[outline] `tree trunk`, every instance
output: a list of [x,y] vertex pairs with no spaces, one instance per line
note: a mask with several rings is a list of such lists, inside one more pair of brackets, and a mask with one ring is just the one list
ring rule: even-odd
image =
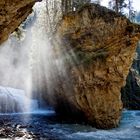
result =
[[119,3],[118,0],[115,0],[115,12],[118,13],[119,13],[119,6],[118,8]]

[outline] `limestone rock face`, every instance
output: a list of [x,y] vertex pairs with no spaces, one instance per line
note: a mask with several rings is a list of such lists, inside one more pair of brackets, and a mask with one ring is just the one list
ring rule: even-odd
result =
[[[117,15],[112,11],[98,5],[93,4],[84,6],[80,11],[70,13],[65,16],[59,25],[57,31],[57,36],[62,42],[61,46],[64,46],[67,54],[68,52],[73,58],[73,64],[71,63],[67,70],[70,83],[71,89],[63,90],[66,86],[66,81],[62,80],[60,85],[62,90],[56,90],[55,95],[56,100],[55,105],[57,111],[61,113],[66,112],[70,114],[74,112],[76,109],[84,114],[89,123],[99,128],[104,128],[106,129],[116,127],[119,123],[121,115],[122,108],[121,93],[120,94],[121,88],[126,84],[126,78],[129,72],[135,53],[137,43],[140,36],[138,32],[140,31],[140,27],[133,24],[123,16]],[[75,54],[74,58],[71,54]]]
[[33,4],[34,6],[35,0],[0,0],[0,44],[8,38],[9,34],[13,32],[21,23],[21,22],[31,13],[32,9]]

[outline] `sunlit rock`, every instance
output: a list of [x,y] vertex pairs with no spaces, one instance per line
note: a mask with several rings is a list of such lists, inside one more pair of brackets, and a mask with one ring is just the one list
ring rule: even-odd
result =
[[[125,85],[127,76],[133,60],[135,54],[136,46],[138,41],[140,29],[138,25],[133,24],[127,19],[123,16],[118,15],[104,7],[97,5],[87,5],[79,11],[71,13],[64,17],[58,27],[57,32],[56,38],[62,40],[59,42],[61,47],[62,45],[66,50],[65,55],[69,53],[73,59],[69,59],[66,64],[68,75],[69,80],[64,79],[60,81],[59,87],[54,94],[55,103],[53,103],[57,111],[66,115],[69,113],[68,116],[74,114],[75,110],[83,112],[89,123],[99,128],[110,128],[117,127],[119,123],[121,115],[122,108],[122,104],[120,90]],[[73,58],[73,52],[76,55]],[[71,88],[68,88],[68,84]],[[67,80],[69,82],[67,85]],[[82,117],[80,115],[79,119]],[[70,63],[68,66],[68,62]]]

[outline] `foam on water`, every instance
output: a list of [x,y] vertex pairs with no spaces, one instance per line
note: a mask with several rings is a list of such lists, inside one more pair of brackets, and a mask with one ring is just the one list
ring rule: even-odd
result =
[[140,116],[138,115],[136,115],[140,113],[140,111],[124,111],[123,114],[121,122],[118,128],[116,128],[109,130],[101,130],[95,129],[97,130],[92,131],[92,129],[87,131],[80,131],[67,135],[67,138],[70,139],[81,140],[123,140],[139,140],[140,138]]
[[53,115],[55,115],[55,111],[53,109],[51,110],[46,110],[36,109],[36,110],[29,112],[24,112],[10,113],[0,113],[0,116],[9,116],[10,114],[10,116],[23,115],[21,116],[28,115],[41,115],[39,116],[43,115],[47,116],[50,115],[48,116]]

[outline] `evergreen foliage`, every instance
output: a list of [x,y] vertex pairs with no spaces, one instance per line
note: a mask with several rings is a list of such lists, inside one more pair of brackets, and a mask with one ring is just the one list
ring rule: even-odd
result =
[[139,11],[136,15],[136,21],[140,23],[140,13]]
[[132,21],[134,21],[136,12],[133,7],[132,4],[133,4],[133,0],[110,0],[109,3],[109,7],[117,13],[121,14],[125,14],[126,12],[127,11],[128,11],[128,15],[126,16]]

